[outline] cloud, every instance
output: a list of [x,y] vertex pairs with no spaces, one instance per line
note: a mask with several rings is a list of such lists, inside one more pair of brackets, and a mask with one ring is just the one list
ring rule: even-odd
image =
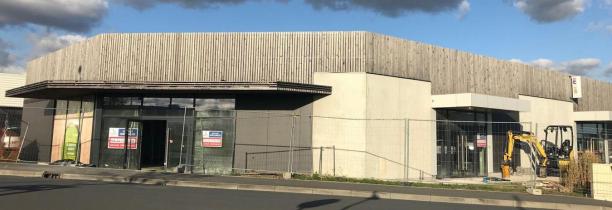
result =
[[19,73],[23,72],[23,67],[20,66],[16,64],[18,59],[16,55],[10,52],[10,49],[12,49],[12,45],[9,43],[0,38],[0,73]]
[[467,14],[470,10],[471,8],[470,3],[466,0],[465,0],[459,5],[458,10],[458,15],[459,19],[463,19]]
[[544,68],[553,68],[554,64],[555,63],[551,60],[542,58],[541,58],[531,61],[531,64],[537,66]]
[[176,4],[181,6],[185,8],[207,8],[220,6],[225,5],[234,5],[241,4],[247,2],[247,0],[112,0],[115,2],[130,6],[141,10],[150,8],[156,5],[161,3]]
[[312,6],[316,9],[329,9],[338,11],[341,10],[346,10],[361,9],[370,10],[388,17],[397,17],[410,12],[420,11],[422,12],[435,13],[454,10],[460,10],[460,12],[467,12],[469,9],[469,2],[466,0],[439,0],[435,1],[431,0],[427,1],[417,0],[375,0],[377,1],[369,0],[305,0],[306,3]]
[[[593,58],[583,58],[557,63],[549,59],[540,58],[529,62],[525,62],[519,59],[510,59],[509,62],[521,63],[555,70],[564,72],[569,73],[575,75],[586,75],[591,74],[592,71],[597,69],[600,66],[601,62],[599,59]],[[608,69],[611,67],[609,65]]]
[[597,31],[601,31],[605,32],[609,34],[612,34],[612,23],[601,21],[597,21],[599,22],[592,22],[587,26],[587,30],[593,32]]
[[595,69],[599,66],[601,62],[599,59],[591,58],[581,58],[583,59],[578,59],[561,63],[560,65],[560,69],[565,72],[575,75],[586,75],[591,72],[590,71]]
[[0,27],[9,26],[22,26],[32,24],[66,30],[76,32],[85,32],[89,30],[100,22],[107,12],[108,6],[107,0],[4,0],[0,2]]
[[608,77],[612,78],[612,62],[610,62],[604,70],[604,74],[607,78]]
[[65,47],[77,42],[79,42],[87,39],[87,37],[79,35],[72,34],[64,35],[59,35],[52,33],[48,33],[44,34],[29,34],[28,40],[32,46],[29,58],[35,58],[49,53]]
[[8,51],[12,48],[12,45],[2,39],[0,39],[0,68],[7,67],[14,64],[15,63],[17,59],[15,55]]
[[9,65],[11,66],[1,67],[0,68],[0,73],[23,73],[25,72],[25,68],[21,67],[23,66],[15,65]]
[[586,4],[586,0],[514,0],[514,6],[522,11],[530,17],[531,19],[541,23],[547,23],[554,22],[566,19],[571,18],[581,13],[585,10]]

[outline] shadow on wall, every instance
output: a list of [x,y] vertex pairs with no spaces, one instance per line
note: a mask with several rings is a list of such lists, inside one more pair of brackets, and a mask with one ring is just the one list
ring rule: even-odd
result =
[[25,145],[24,145],[20,155],[19,154],[19,159],[25,161],[38,161],[39,159],[39,145],[37,141],[36,140],[32,141],[31,142],[26,140]]

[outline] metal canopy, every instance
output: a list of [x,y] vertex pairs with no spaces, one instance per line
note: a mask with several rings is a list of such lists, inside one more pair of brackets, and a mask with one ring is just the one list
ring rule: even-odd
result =
[[120,81],[79,81],[57,80],[48,80],[23,86],[6,91],[6,96],[13,97],[46,99],[65,98],[105,93],[130,94],[195,94],[218,93],[243,93],[247,94],[258,93],[287,94],[330,95],[332,88],[329,86],[284,82],[142,82]]

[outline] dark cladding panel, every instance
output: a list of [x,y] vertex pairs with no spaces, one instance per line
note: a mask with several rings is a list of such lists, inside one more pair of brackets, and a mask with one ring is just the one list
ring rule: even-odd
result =
[[250,95],[237,97],[236,144],[235,163],[234,167],[258,170],[279,171],[286,171],[289,166],[288,161],[293,160],[292,168],[293,172],[310,172],[312,168],[312,129],[312,96],[278,95]]
[[[53,121],[54,113],[53,109],[54,107],[54,101],[52,100],[24,99],[24,108],[22,116],[22,120],[28,123],[29,125],[25,142],[20,158],[22,160],[29,161],[48,162],[50,161],[52,138]],[[22,134],[20,135],[24,136],[26,129],[25,127],[21,129]]]

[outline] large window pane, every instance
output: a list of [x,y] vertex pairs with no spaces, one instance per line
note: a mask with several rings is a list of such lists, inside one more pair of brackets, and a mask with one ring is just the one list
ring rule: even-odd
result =
[[192,98],[172,98],[171,104],[171,108],[193,108],[194,106],[194,99]]
[[168,108],[170,105],[170,98],[143,98],[143,106],[146,107],[151,107]]

